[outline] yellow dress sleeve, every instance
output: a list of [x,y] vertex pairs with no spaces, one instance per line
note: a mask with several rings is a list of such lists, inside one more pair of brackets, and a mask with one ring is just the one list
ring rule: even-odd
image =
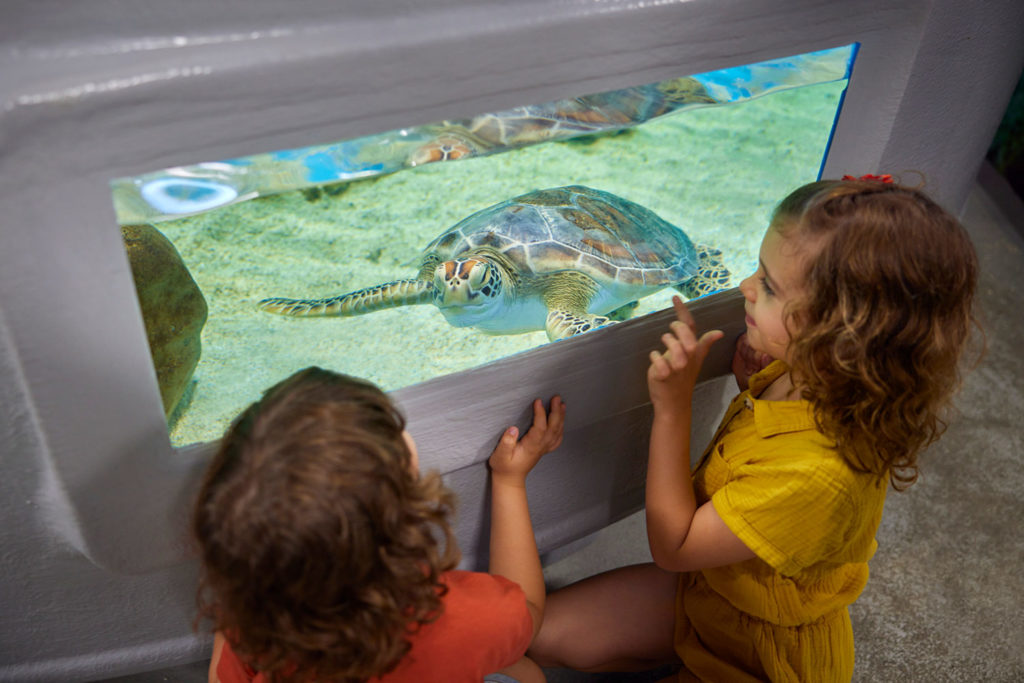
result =
[[765,458],[743,464],[734,471],[730,481],[712,495],[711,499],[716,511],[729,528],[759,557],[783,575],[790,576],[824,560],[844,545],[858,519],[857,511],[849,493],[849,469],[843,463],[813,448],[809,450],[768,453]]

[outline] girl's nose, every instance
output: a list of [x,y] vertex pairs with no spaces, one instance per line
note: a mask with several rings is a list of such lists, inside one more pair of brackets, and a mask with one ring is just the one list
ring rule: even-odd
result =
[[739,289],[746,299],[754,304],[756,295],[756,288],[753,275],[751,275],[741,281],[739,285]]

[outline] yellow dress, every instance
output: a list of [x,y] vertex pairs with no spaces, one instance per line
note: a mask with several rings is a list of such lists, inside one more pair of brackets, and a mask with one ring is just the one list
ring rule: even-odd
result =
[[721,519],[758,557],[741,563],[681,575],[676,604],[676,650],[685,665],[681,680],[736,682],[755,681],[850,681],[854,660],[853,637],[848,607],[860,594],[868,578],[868,561],[877,547],[875,536],[882,514],[888,479],[852,469],[816,428],[808,401],[766,401],[755,398],[788,368],[778,360],[750,379],[750,389],[735,398],[692,477],[698,506],[710,499]]

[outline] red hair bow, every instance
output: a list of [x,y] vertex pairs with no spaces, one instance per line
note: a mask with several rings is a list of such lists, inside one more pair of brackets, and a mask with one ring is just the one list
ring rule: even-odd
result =
[[856,180],[863,181],[874,181],[886,184],[893,184],[893,178],[891,174],[877,175],[869,174],[858,177],[847,175],[842,176],[841,180],[846,181],[852,181]]

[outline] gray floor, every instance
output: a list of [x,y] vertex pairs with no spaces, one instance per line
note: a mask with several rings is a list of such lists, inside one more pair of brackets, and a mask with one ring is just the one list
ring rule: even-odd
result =
[[[890,493],[878,538],[880,548],[871,565],[872,575],[864,594],[851,609],[857,643],[855,681],[1024,681],[1024,443],[1024,205],[989,168],[985,168],[970,199],[963,219],[977,245],[982,267],[980,290],[981,317],[987,336],[987,353],[982,363],[967,377],[959,402],[960,416],[951,424],[945,436],[924,455],[920,481],[904,494]],[[546,567],[547,582],[555,587],[615,566],[649,560],[641,513],[600,531],[588,546]],[[199,664],[108,680],[112,683],[205,682],[205,664]],[[559,670],[547,670],[551,683],[584,683],[655,680],[653,676],[591,675]]]

